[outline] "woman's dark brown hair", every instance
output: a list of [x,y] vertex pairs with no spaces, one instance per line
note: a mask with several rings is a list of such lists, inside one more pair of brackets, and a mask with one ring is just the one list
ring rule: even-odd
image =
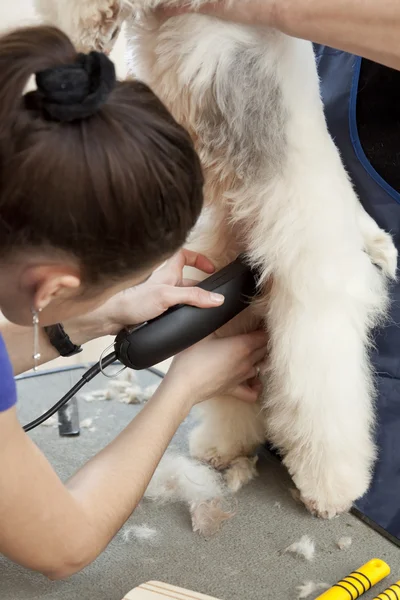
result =
[[81,266],[85,283],[94,284],[110,278],[123,278],[164,258],[181,247],[201,212],[203,181],[200,164],[188,134],[175,121],[161,102],[146,85],[137,81],[116,82],[99,108],[90,116],[61,122],[51,118],[46,110],[37,102],[38,92],[23,94],[30,76],[63,66],[76,64],[83,56],[77,54],[70,40],[58,29],[51,27],[35,27],[16,30],[0,38],[0,256],[5,257],[13,251],[37,248],[60,250],[75,257]]

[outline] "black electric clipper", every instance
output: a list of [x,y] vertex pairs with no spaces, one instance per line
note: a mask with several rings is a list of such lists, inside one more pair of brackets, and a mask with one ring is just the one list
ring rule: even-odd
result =
[[156,318],[132,329],[125,329],[120,332],[115,341],[115,352],[119,361],[127,367],[136,370],[146,369],[175,355],[203,339],[221,327],[247,307],[257,291],[257,283],[255,275],[245,263],[241,256],[235,261],[197,285],[205,290],[221,294],[226,298],[221,306],[206,309],[183,305],[175,306]]
[[[113,352],[103,358],[82,375],[81,379],[50,409],[23,427],[26,432],[31,430],[59,411],[89,382],[108,366],[118,360],[126,367],[137,370],[147,369],[177,354],[211,334],[232,319],[247,307],[257,292],[257,278],[244,261],[242,256],[198,285],[208,291],[222,294],[226,299],[221,306],[205,309],[184,305],[179,305],[170,309],[160,316],[148,322],[130,329],[126,328],[119,333],[115,340]],[[74,429],[78,432],[79,434],[79,423]],[[62,413],[58,420],[63,419]]]

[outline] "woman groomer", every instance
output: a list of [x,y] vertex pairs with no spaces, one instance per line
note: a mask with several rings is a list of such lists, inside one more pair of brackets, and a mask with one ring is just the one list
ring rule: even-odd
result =
[[[189,138],[150,90],[139,82],[116,83],[113,64],[103,54],[77,55],[69,40],[57,29],[44,27],[19,30],[0,38],[0,308],[9,322],[0,326],[0,551],[18,563],[54,578],[63,578],[83,568],[98,556],[137,506],[171,438],[194,404],[233,388],[242,401],[256,401],[259,390],[255,365],[265,356],[263,332],[221,340],[210,338],[177,357],[155,396],[117,438],[89,462],[64,485],[40,451],[24,433],[16,417],[14,374],[31,368],[36,363],[76,352],[81,344],[98,336],[115,333],[126,323],[137,323],[156,316],[176,303],[188,303],[207,308],[221,303],[223,298],[192,288],[179,287],[185,263],[211,274],[213,267],[206,258],[187,251],[178,252],[202,209],[202,178],[200,165]],[[23,94],[30,75],[36,74],[37,90]],[[33,349],[32,322],[39,333],[39,344]],[[166,266],[150,275],[165,260]],[[46,327],[61,322],[65,326]]]

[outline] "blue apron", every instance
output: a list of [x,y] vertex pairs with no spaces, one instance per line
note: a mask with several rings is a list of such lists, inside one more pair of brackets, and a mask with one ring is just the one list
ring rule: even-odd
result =
[[[361,58],[323,46],[316,45],[315,50],[322,89],[322,93],[329,130],[340,152],[361,201],[366,210],[381,227],[392,234],[397,248],[400,249],[400,194],[395,190],[377,173],[368,160],[361,146],[356,119],[357,97],[361,65]],[[377,375],[378,397],[376,407],[378,423],[376,432],[379,455],[372,484],[366,496],[358,501],[355,512],[400,545],[400,283],[392,287],[392,305],[389,322],[385,329],[376,333],[376,349],[373,355],[373,362]]]

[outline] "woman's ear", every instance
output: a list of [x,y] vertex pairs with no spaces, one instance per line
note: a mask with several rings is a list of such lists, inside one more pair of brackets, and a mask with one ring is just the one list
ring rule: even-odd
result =
[[29,291],[32,298],[32,306],[37,310],[43,310],[56,299],[58,301],[70,298],[76,294],[76,290],[81,286],[81,281],[79,271],[76,267],[53,264],[52,265],[30,266],[25,270],[21,280],[21,284],[25,292]]

